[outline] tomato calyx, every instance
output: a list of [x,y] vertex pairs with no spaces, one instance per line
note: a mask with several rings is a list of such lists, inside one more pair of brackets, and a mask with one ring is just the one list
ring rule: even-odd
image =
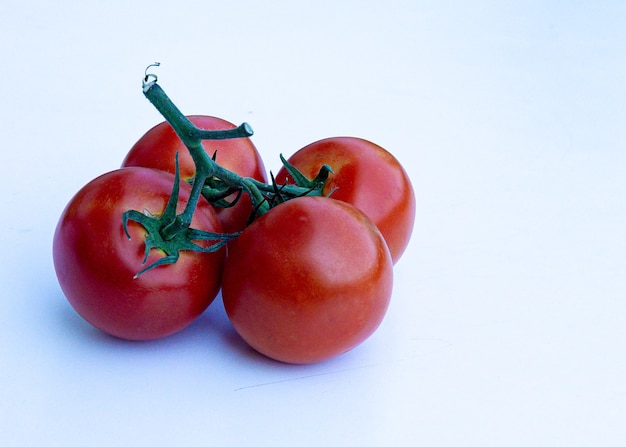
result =
[[[172,191],[162,215],[153,215],[146,211],[129,210],[122,214],[123,229],[127,237],[131,238],[128,228],[128,222],[132,220],[143,226],[146,232],[145,241],[145,254],[143,263],[146,264],[151,249],[158,249],[166,255],[138,272],[134,277],[135,278],[150,270],[160,266],[175,263],[179,258],[181,250],[188,250],[204,252],[213,252],[220,249],[232,239],[237,237],[239,233],[230,234],[209,232],[190,227],[191,218],[198,202],[190,199],[185,209],[181,214],[177,214],[176,210],[179,198],[180,180],[178,165],[178,156],[176,156],[176,169]],[[208,241],[213,243],[206,246],[199,245],[196,241]]]
[[[321,196],[324,188],[329,177],[329,175],[334,173],[331,167],[327,164],[322,165],[317,175],[313,179],[309,179],[294,166],[280,153],[280,158],[283,165],[291,176],[298,187],[307,188],[309,189],[310,193],[305,195],[317,195]],[[328,195],[332,194],[332,190]]]

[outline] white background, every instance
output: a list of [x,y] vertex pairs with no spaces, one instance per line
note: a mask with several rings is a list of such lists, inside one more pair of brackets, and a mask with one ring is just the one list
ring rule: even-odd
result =
[[[2,146],[0,248],[0,446],[334,446],[626,446],[626,4],[622,1],[497,1],[423,0],[274,2],[268,1],[57,1],[4,0],[0,8],[0,141]],[[69,306],[58,286],[51,261],[51,238],[60,212],[74,193],[95,176],[118,167],[130,146],[161,118],[140,92],[144,66],[159,60],[159,82],[184,112],[216,115],[237,123],[248,121],[268,169],[278,170],[278,153],[288,155],[313,140],[336,135],[362,136],[387,148],[404,164],[415,186],[418,215],[411,245],[395,269],[395,291],[383,326],[364,344],[340,358],[312,366],[290,366],[267,360],[248,349],[228,325],[219,300],[189,329],[159,342],[129,343],[105,336],[85,323]]]

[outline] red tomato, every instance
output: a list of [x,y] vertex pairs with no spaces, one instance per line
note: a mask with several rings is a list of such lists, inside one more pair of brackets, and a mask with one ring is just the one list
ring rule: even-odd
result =
[[[157,267],[133,278],[139,271],[165,255],[157,250],[151,250],[146,264],[144,264],[146,230],[138,223],[129,220],[127,227],[131,240],[124,234],[121,214],[132,209],[157,215],[163,212],[171,192],[174,176],[165,172],[144,168],[126,168],[107,173],[95,179],[82,188],[71,200],[61,215],[53,240],[53,256],[56,273],[61,287],[71,305],[86,321],[110,335],[131,340],[144,340],[160,338],[174,333],[184,328],[203,312],[214,299],[219,290],[225,252],[223,248],[216,252],[181,251],[177,263]],[[211,206],[201,198],[192,222],[192,227],[211,232],[221,232],[221,226]],[[182,211],[191,190],[188,184],[181,182],[178,212]]]
[[[131,149],[122,163],[122,167],[139,166],[152,168],[175,173],[175,153],[179,152],[179,166],[181,179],[187,180],[195,176],[195,165],[187,149],[168,122],[162,122],[151,129],[139,139]],[[249,177],[267,183],[267,178],[264,165],[260,155],[249,137],[223,140],[203,140],[203,146],[210,157],[217,150],[216,162],[225,168],[243,177]],[[215,208],[225,233],[232,233],[243,230],[253,210],[248,194],[243,194],[235,206],[227,208]],[[216,117],[196,115],[186,117],[200,129],[213,130],[225,130],[235,128],[234,124]]]
[[246,342],[259,352],[271,358],[288,363],[312,363],[328,359],[352,349],[372,334],[381,322],[387,309],[392,289],[393,266],[389,251],[379,231],[362,212],[349,204],[323,197],[302,197],[282,203],[257,219],[230,245],[223,276],[222,293],[225,310],[235,329]]
[[[366,140],[350,137],[334,137],[315,142],[301,149],[287,160],[307,177],[313,179],[324,164],[329,165],[335,174],[330,174],[323,193],[328,194],[332,191],[331,198],[350,203],[365,213],[380,230],[388,244],[394,263],[398,261],[407,246],[412,232],[415,215],[415,197],[411,183],[406,172],[396,158],[382,147]],[[293,184],[293,180],[283,166],[276,176],[276,181],[279,185],[287,181]]]

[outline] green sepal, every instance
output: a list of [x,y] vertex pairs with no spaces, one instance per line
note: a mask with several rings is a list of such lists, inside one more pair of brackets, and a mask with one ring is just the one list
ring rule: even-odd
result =
[[286,160],[282,154],[280,154],[280,158],[283,165],[293,179],[297,186],[309,189],[309,191],[301,195],[322,195],[322,192],[330,174],[333,173],[332,169],[329,165],[325,164],[321,167],[317,175],[314,179],[309,179],[294,166]]
[[[228,241],[237,237],[239,233],[229,234],[209,232],[188,227],[182,223],[182,219],[175,213],[179,196],[179,186],[180,178],[178,166],[178,153],[176,159],[176,166],[174,183],[171,194],[165,209],[160,216],[155,216],[147,212],[142,213],[135,210],[129,210],[122,214],[123,229],[127,237],[131,238],[127,228],[129,220],[135,221],[144,227],[147,233],[145,239],[145,253],[143,265],[147,260],[151,249],[161,250],[166,256],[147,266],[136,274],[135,278],[148,271],[159,266],[175,263],[179,258],[181,250],[187,250],[203,252],[214,252],[223,247]],[[217,242],[205,248],[193,241],[213,241]]]
[[[123,214],[122,218],[124,231],[128,238],[131,239],[127,229],[128,221],[132,220],[143,226],[146,231],[144,265],[147,261],[151,249],[156,249],[162,251],[166,256],[147,266],[136,274],[135,278],[152,269],[162,265],[172,264],[177,261],[182,250],[186,250],[204,252],[213,252],[219,250],[231,240],[237,237],[240,233],[229,234],[209,232],[192,228],[181,228],[169,238],[164,238],[160,230],[163,228],[163,223],[162,216],[157,217],[142,213],[135,210],[129,210]],[[205,247],[197,244],[196,241],[215,241],[215,243]]]
[[[212,181],[208,180],[202,188],[202,196],[212,205],[219,208],[228,208],[234,206],[239,200],[243,194],[243,189],[237,189],[226,186],[221,186],[217,185]],[[235,198],[231,200],[226,199],[233,194],[237,194]]]

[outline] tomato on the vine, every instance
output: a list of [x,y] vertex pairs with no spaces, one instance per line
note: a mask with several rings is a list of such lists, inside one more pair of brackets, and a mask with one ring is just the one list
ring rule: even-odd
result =
[[[135,143],[123,161],[122,167],[137,166],[152,168],[175,173],[175,154],[179,153],[179,166],[181,179],[190,180],[195,174],[195,164],[186,147],[168,122],[162,122],[149,130]],[[255,146],[249,138],[236,138],[220,140],[205,140],[201,143],[208,155],[212,156],[216,152],[216,161],[219,165],[244,177],[249,177],[265,183],[267,178],[263,161]],[[232,233],[243,230],[253,210],[248,194],[243,194],[234,206],[226,208],[216,207],[217,214],[225,232]],[[200,129],[211,130],[220,130],[235,129],[235,125],[220,118],[202,115],[191,115],[186,118]],[[231,201],[237,196],[230,196]]]
[[[329,165],[332,171],[322,192],[326,195],[332,192],[331,198],[350,203],[365,213],[380,230],[388,244],[394,263],[398,261],[408,245],[414,223],[416,205],[413,189],[407,173],[397,159],[385,149],[367,140],[351,137],[333,137],[314,142],[301,149],[288,158],[288,162],[309,178],[314,178],[324,164]],[[283,166],[276,176],[276,182],[280,185],[287,181],[293,184],[294,180]]]
[[[122,217],[127,210],[136,210],[150,216],[163,213],[170,196],[175,177],[171,174],[153,169],[133,167],[120,169],[104,174],[85,185],[69,202],[61,216],[54,235],[53,246],[54,265],[61,288],[72,306],[86,321],[110,335],[131,340],[146,340],[159,338],[175,333],[188,325],[206,309],[218,294],[225,255],[224,247],[215,252],[181,251],[179,258],[174,264],[157,267],[135,277],[145,266],[163,257],[164,253],[154,249],[149,252],[146,261],[146,228],[133,220],[127,223],[128,237],[124,231]],[[198,202],[192,221],[192,227],[217,234],[222,230],[213,208],[203,199]],[[181,181],[178,208],[179,213],[188,201],[191,187]]]
[[374,332],[382,320],[387,310],[392,290],[393,264],[388,248],[380,232],[361,211],[349,204],[324,197],[307,196],[290,200],[278,205],[256,220],[230,245],[223,276],[222,295],[226,312],[235,329],[246,342],[259,352],[271,358],[288,363],[311,363],[325,360],[343,353],[357,346]]
[[415,196],[406,172],[395,157],[378,145],[359,138],[343,137],[329,138],[308,145],[290,157],[269,185],[262,159],[251,140],[252,130],[247,123],[237,126],[219,118],[202,115],[183,116],[149,72],[147,67],[142,83],[143,94],[167,120],[150,129],[132,146],[119,169],[99,176],[76,193],[62,213],[53,238],[53,261],[59,284],[72,307],[90,324],[113,336],[130,340],[148,340],[168,336],[188,326],[213,302],[221,287],[224,309],[235,330],[256,351],[278,361],[301,364],[324,361],[355,348],[376,331],[388,309],[393,286],[393,267],[406,248],[415,222]]

